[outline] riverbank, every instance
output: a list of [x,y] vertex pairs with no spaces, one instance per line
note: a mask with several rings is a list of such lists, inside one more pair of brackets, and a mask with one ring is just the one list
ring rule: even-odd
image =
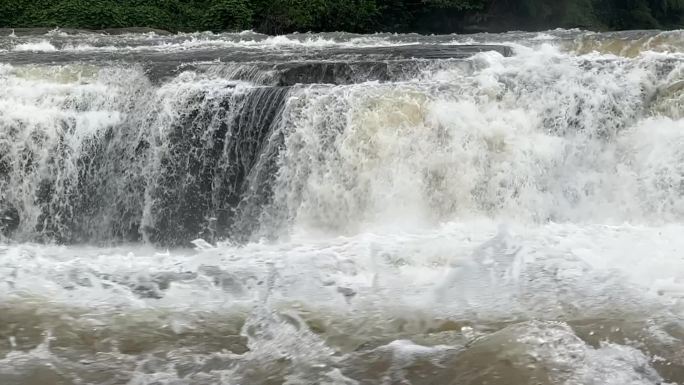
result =
[[308,2],[297,2],[290,0],[204,0],[151,2],[139,0],[101,0],[86,2],[79,0],[14,0],[0,5],[0,27],[15,28],[68,28],[94,30],[127,29],[132,26],[175,32],[251,30],[268,34],[280,34],[296,32],[328,32],[341,31],[357,33],[387,32],[433,34],[486,32],[497,33],[513,30],[538,31],[559,28],[579,28],[599,31],[649,29],[676,29],[684,27],[684,1],[635,0],[629,3],[617,0],[562,0],[550,5],[541,0],[426,0],[419,2],[404,0],[316,0]]

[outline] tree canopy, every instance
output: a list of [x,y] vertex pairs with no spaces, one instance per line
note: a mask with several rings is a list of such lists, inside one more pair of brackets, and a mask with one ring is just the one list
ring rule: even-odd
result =
[[0,3],[0,27],[52,27],[96,29],[130,27],[148,27],[176,31],[192,31],[209,30],[216,31],[252,29],[267,33],[284,33],[297,31],[404,32],[441,33],[485,30],[495,32],[510,29],[530,30],[563,27],[568,28],[577,27],[601,30],[616,29],[677,28],[684,26],[684,0],[5,0]]

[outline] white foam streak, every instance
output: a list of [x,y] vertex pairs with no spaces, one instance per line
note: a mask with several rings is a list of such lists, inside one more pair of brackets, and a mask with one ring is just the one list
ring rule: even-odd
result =
[[148,44],[124,45],[112,45],[94,44],[93,38],[85,38],[83,43],[75,44],[65,44],[58,47],[47,40],[33,41],[15,45],[12,50],[18,52],[53,52],[57,51],[66,52],[136,52],[147,51],[170,52],[179,52],[191,50],[206,49],[238,48],[279,50],[284,49],[309,49],[318,50],[328,48],[374,47],[418,44],[414,42],[392,42],[385,39],[362,37],[341,41],[319,37],[298,38],[285,36],[270,36],[265,38],[251,39],[246,36],[241,36],[237,39],[226,39],[216,36],[189,35],[184,40],[167,42],[162,39],[151,39]]
[[18,44],[12,49],[15,51],[46,52],[54,52],[58,49],[47,40],[40,40],[42,41],[28,43]]

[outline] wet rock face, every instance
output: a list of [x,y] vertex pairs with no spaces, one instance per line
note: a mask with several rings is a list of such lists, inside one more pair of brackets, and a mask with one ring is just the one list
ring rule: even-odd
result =
[[391,79],[387,63],[379,62],[357,62],[353,63],[341,62],[305,62],[301,63],[289,63],[276,66],[276,70],[279,71],[279,84],[283,86],[291,86],[297,84],[325,83],[328,84],[350,84],[361,81],[387,81]]
[[[250,90],[244,94],[231,94],[220,100],[208,100],[205,95],[195,108],[183,114],[180,120],[175,123],[166,138],[168,142],[161,153],[155,183],[148,189],[152,203],[148,224],[144,231],[152,242],[170,245],[184,245],[197,238],[202,238],[211,240],[228,237],[239,213],[239,204],[251,194],[250,187],[257,188],[267,182],[258,179],[250,180],[249,176],[258,167],[268,168],[270,163],[274,162],[277,153],[262,153],[264,144],[275,129],[273,125],[283,105],[288,89],[278,87],[264,87]],[[256,202],[268,198],[267,187],[262,186],[260,196],[250,196]]]
[[8,208],[0,209],[0,233],[4,236],[9,237],[19,226],[20,220],[19,216],[19,212],[13,207]]

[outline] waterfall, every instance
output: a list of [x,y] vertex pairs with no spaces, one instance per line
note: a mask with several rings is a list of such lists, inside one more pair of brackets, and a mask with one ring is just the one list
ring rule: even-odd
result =
[[251,32],[216,34],[68,34],[58,30],[45,35],[0,36],[0,384],[232,385],[237,384],[546,384],[647,385],[684,383],[684,262],[684,64],[682,31],[636,31],[597,33],[575,30],[439,36],[334,33],[266,36]]

